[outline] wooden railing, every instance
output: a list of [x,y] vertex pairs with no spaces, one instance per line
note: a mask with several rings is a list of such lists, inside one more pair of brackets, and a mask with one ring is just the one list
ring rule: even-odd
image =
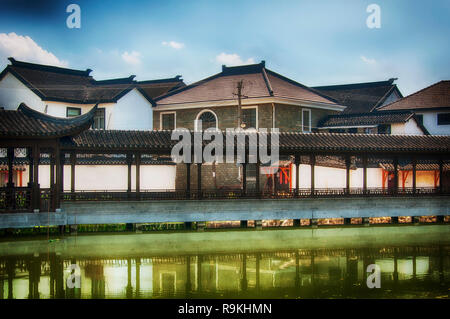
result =
[[0,212],[21,211],[27,211],[31,210],[31,204],[32,192],[31,188],[27,187],[4,187],[0,189]]
[[[369,188],[365,190],[362,188],[351,188],[348,190],[345,188],[315,188],[313,192],[308,188],[279,190],[275,191],[262,191],[258,192],[254,189],[249,189],[245,191],[241,189],[219,189],[193,190],[188,191],[184,190],[173,190],[169,189],[155,190],[142,190],[139,192],[129,192],[125,190],[90,190],[71,192],[65,192],[61,194],[61,201],[104,201],[169,200],[206,200],[267,199],[323,198],[362,197],[386,197],[431,196],[450,195],[450,188],[444,188],[422,187],[414,189],[412,188],[400,188],[397,190],[389,188]],[[32,212],[32,188],[26,187],[9,188],[5,187],[0,189],[0,213],[11,212]],[[48,188],[39,190],[39,209],[41,212],[54,211],[52,202],[55,192]]]
[[450,189],[443,189],[442,191],[438,188],[426,187],[428,188],[401,188],[397,190],[388,188],[369,188],[365,190],[362,188],[351,188],[348,190],[345,188],[317,188],[312,192],[310,188],[292,189],[272,191],[262,191],[258,192],[252,189],[245,191],[241,189],[208,189],[200,191],[196,190],[190,190],[189,192],[185,190],[142,190],[139,192],[127,192],[126,190],[102,191],[88,191],[64,192],[62,195],[62,200],[67,201],[116,201],[139,200],[180,200],[191,199],[195,200],[228,199],[258,198],[267,199],[278,199],[301,198],[315,197],[324,198],[351,197],[374,197],[395,196],[393,197],[408,196],[441,195],[450,195]]

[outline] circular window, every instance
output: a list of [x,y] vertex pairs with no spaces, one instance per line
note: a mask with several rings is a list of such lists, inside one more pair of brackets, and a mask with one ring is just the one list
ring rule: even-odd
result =
[[205,130],[212,127],[212,128],[216,128],[216,119],[215,115],[211,112],[209,111],[205,111],[207,112],[203,112],[198,118],[198,121],[202,121],[202,130]]

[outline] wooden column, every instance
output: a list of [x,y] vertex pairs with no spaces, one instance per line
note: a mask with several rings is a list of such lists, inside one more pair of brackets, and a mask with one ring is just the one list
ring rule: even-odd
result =
[[417,161],[416,157],[413,157],[412,160],[412,180],[413,194],[416,194],[417,187],[416,184],[416,171]]
[[74,193],[75,191],[75,170],[76,160],[76,156],[75,152],[71,152],[70,154],[71,172],[71,192]]
[[311,188],[311,196],[314,196],[315,188],[315,156],[316,155],[312,154],[310,156],[311,175],[311,185],[310,190]]
[[299,172],[300,160],[300,156],[301,155],[297,154],[295,156],[295,165],[296,179],[296,183],[295,196],[299,196],[300,183],[299,182]]
[[256,193],[259,198],[260,195],[260,162],[259,157],[257,157],[256,168]]
[[444,189],[443,184],[443,160],[441,157],[439,160],[439,193],[443,193]]
[[8,147],[7,150],[8,173],[8,180],[7,187],[9,188],[7,191],[8,196],[7,197],[7,206],[14,210],[16,205],[14,204],[16,203],[15,196],[14,188],[13,175],[14,174],[13,170],[14,152],[14,148],[12,147]]
[[55,197],[56,199],[55,184],[55,153],[56,151],[54,147],[52,151],[49,155],[50,165],[50,197],[49,201],[50,211],[54,211],[56,204]]
[[140,200],[140,169],[141,159],[141,155],[140,153],[136,153],[135,155],[136,173],[136,199],[139,200]]
[[191,185],[191,163],[186,163],[186,198],[190,199]]
[[363,165],[363,194],[367,194],[367,173],[368,159],[366,154],[364,154],[362,159]]
[[27,155],[29,163],[29,176],[28,187],[32,187],[33,183],[33,160],[32,147],[28,147],[30,148],[27,148]]
[[242,195],[245,196],[246,196],[247,190],[247,163],[245,162],[243,163],[242,164]]
[[398,180],[399,182],[398,175],[398,157],[396,156],[393,161],[394,169],[394,193],[397,194],[398,192],[398,187],[399,185]]
[[350,193],[350,161],[350,157],[348,154],[345,159],[346,169],[346,194],[349,195]]
[[61,153],[59,149],[58,145],[55,151],[56,172],[55,198],[55,209],[59,209],[60,207],[61,194],[62,182],[62,174],[61,157]]
[[14,187],[13,178],[13,170],[14,152],[14,148],[12,147],[8,147],[7,149],[7,153],[8,171],[8,180],[7,187]]
[[64,152],[60,152],[60,163],[59,161],[61,178],[60,190],[61,194],[64,193],[64,172],[65,158],[65,154]]
[[126,154],[127,170],[127,189],[128,197],[130,200],[132,188],[132,163],[133,155],[129,153]]
[[202,163],[197,163],[197,184],[198,198],[202,198],[202,167]]
[[39,166],[40,154],[40,150],[37,144],[35,145],[34,145],[32,153],[33,157],[33,179],[34,177],[33,184],[33,201],[32,208],[35,209],[39,209],[40,207],[40,196],[39,175]]

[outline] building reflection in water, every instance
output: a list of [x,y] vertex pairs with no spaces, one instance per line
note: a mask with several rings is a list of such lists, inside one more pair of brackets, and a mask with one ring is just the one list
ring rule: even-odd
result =
[[[214,297],[295,298],[387,297],[448,297],[449,282],[449,246],[442,246],[400,247],[380,247],[368,249],[324,249],[244,253],[204,255],[166,256],[146,256],[122,258],[96,259],[67,258],[57,254],[14,256],[0,256],[0,298],[97,298],[129,298]],[[381,289],[368,289],[366,283],[366,267],[374,263],[381,268]],[[69,288],[67,280],[70,275],[69,268],[70,264],[77,264],[81,271],[81,287]]]

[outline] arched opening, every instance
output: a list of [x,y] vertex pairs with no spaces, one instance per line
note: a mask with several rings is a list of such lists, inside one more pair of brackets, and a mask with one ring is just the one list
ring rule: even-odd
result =
[[201,130],[205,130],[209,128],[218,128],[218,122],[216,114],[213,111],[209,110],[204,110],[199,113],[195,121],[195,130],[199,130],[199,121],[201,121]]

